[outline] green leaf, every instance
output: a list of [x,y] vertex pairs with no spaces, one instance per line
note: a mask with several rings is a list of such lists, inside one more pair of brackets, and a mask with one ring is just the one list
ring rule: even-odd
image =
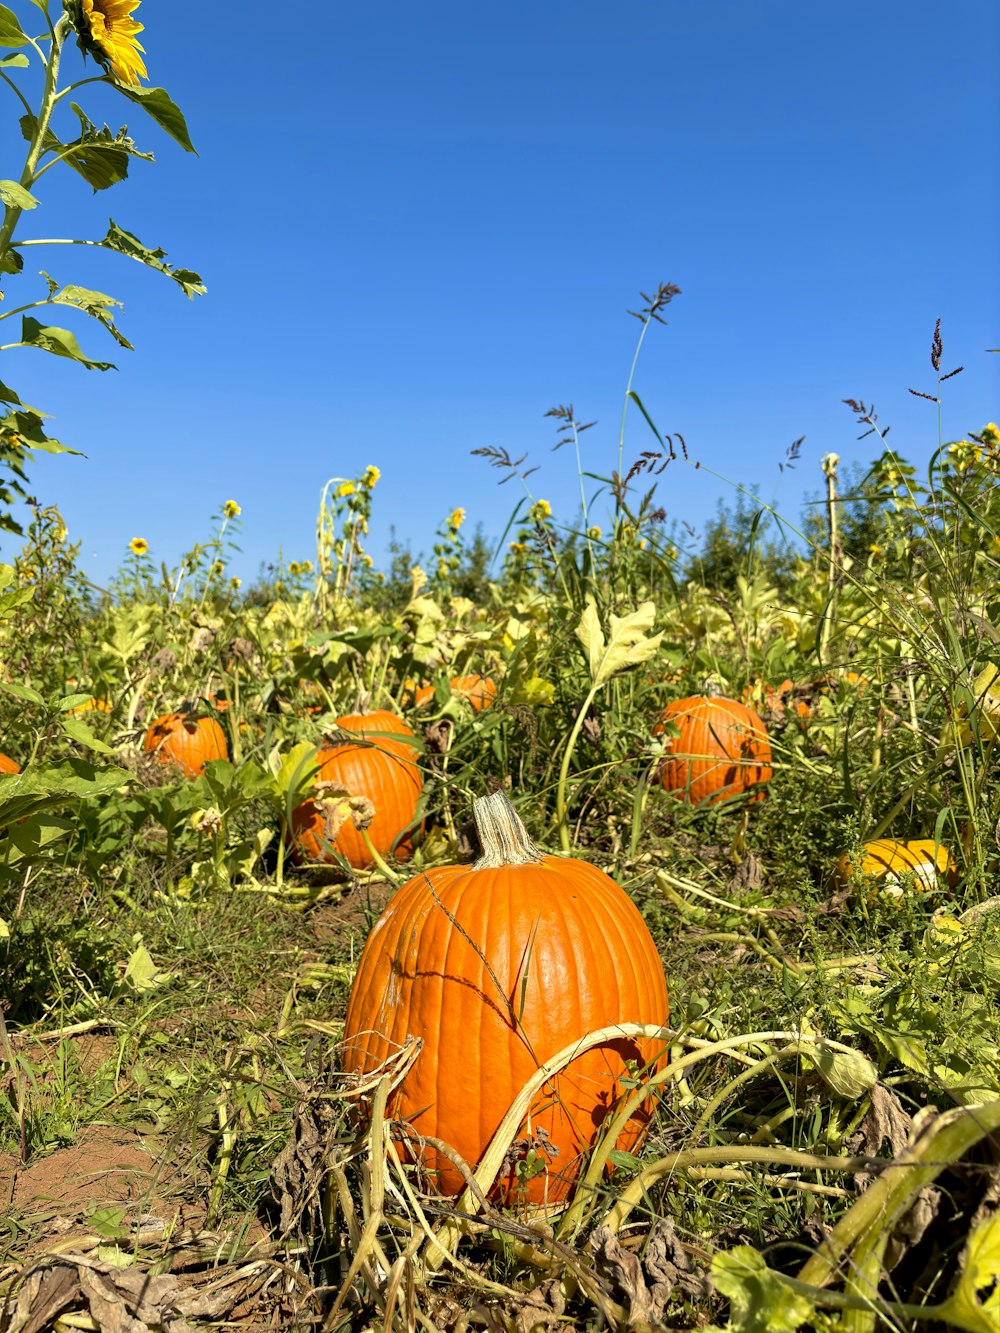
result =
[[16,698],[39,705],[45,702],[43,696],[30,687],[12,682],[0,680],[0,689]]
[[60,289],[55,281],[43,269],[42,276],[46,278],[49,288],[48,298],[51,303],[67,305],[84,313],[98,321],[124,349],[133,350],[132,345],[117,328],[111,313],[113,307],[123,308],[123,303],[117,299],[102,293],[76,285],[68,284]]
[[108,370],[117,368],[114,364],[90,359],[81,350],[74,335],[70,331],[52,326],[43,326],[33,318],[24,315],[22,322],[22,338],[20,346],[33,346],[57,356],[62,357],[78,362],[88,369]]
[[130,158],[136,158],[151,162],[155,160],[152,153],[142,152],[128,135],[126,126],[122,126],[115,135],[107,125],[100,129],[89,118],[79,105],[72,103],[72,108],[81,122],[81,135],[71,142],[61,146],[52,136],[45,139],[44,150],[57,152],[65,162],[80,174],[96,191],[105,189],[127,178]]
[[0,380],[0,402],[21,405],[21,401],[18,395]]
[[654,656],[663,637],[662,632],[650,638],[645,637],[645,632],[652,628],[655,617],[655,604],[651,601],[643,602],[634,613],[621,618],[613,614],[609,616],[610,636],[606,644],[593,598],[588,596],[586,608],[575,633],[587,656],[592,682],[595,687],[602,685],[621,671],[638,665]]
[[75,717],[65,717],[60,719],[63,731],[73,740],[99,753],[108,754],[114,753],[112,748],[94,734],[90,727],[79,718]]
[[0,260],[0,274],[17,275],[23,271],[23,259],[19,252],[13,248],[8,248]]
[[189,136],[185,119],[182,113],[164,89],[158,88],[131,87],[108,80],[116,89],[129,100],[142,107],[156,123],[187,151],[194,153],[194,148]]
[[712,1264],[711,1277],[716,1289],[730,1300],[730,1321],[726,1328],[736,1333],[793,1333],[815,1313],[811,1301],[791,1288],[781,1275],[770,1270],[761,1255],[751,1247],[739,1246],[730,1251],[716,1254]]
[[28,67],[30,62],[25,54],[17,53],[0,59],[0,68],[22,67],[20,68]]
[[0,201],[7,207],[28,210],[34,209],[40,203],[31,193],[18,183],[12,180],[2,179],[0,183]]
[[[26,451],[37,450],[53,454],[70,453],[79,456],[79,452],[71,449],[45,434],[41,424],[44,414],[32,408],[25,406],[21,410],[9,412],[0,422],[5,449],[15,448]],[[11,466],[9,457],[6,461]]]
[[178,284],[190,299],[197,294],[204,294],[206,289],[199,275],[190,270],[174,268],[165,261],[166,252],[160,248],[152,249],[146,246],[135,236],[117,225],[113,220],[109,218],[109,229],[107,235],[98,243],[104,247],[122,253],[168,276]]
[[162,986],[172,978],[173,973],[158,969],[140,937],[135,937],[134,942],[136,946],[129,958],[124,975],[124,980],[141,994]]
[[29,40],[21,28],[18,20],[14,13],[4,5],[0,5],[0,46],[11,48],[16,48],[26,45]]
[[839,1097],[851,1100],[858,1100],[872,1089],[878,1081],[878,1072],[874,1064],[859,1051],[839,1049],[821,1038],[814,1047],[803,1047],[803,1053],[814,1064],[827,1086]]
[[124,787],[132,780],[130,774],[124,770],[112,767],[98,768],[82,758],[72,758],[58,764],[31,764],[20,774],[0,775],[0,827],[64,803],[111,793]]

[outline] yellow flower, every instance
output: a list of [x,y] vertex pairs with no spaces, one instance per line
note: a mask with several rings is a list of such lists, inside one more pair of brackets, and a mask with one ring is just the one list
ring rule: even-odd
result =
[[226,519],[233,519],[241,514],[241,507],[235,500],[226,500],[223,511]]
[[370,554],[365,553],[361,558],[361,563],[363,567],[371,569],[373,565],[373,559]]
[[232,577],[230,580],[230,586],[234,591],[240,589],[242,581],[240,577]]
[[996,447],[1000,442],[1000,428],[994,423],[988,423],[982,432],[983,438],[989,446]]
[[514,541],[509,544],[510,551],[516,556],[524,555],[527,549],[525,543]]
[[217,576],[221,575],[224,571],[225,567],[222,561],[215,561],[210,568],[210,574]]
[[601,527],[597,525],[593,525],[587,529],[586,535],[589,540],[595,541],[600,539],[602,535],[602,531]]
[[365,470],[363,478],[363,484],[370,489],[374,487],[381,477],[381,473],[378,467],[370,464]]
[[531,508],[529,512],[529,516],[534,522],[539,523],[551,516],[552,511],[550,503],[546,500],[540,498]]
[[452,513],[448,521],[448,525],[452,530],[456,532],[461,528],[466,516],[466,510],[461,507],[457,507]]
[[869,549],[872,555],[877,556],[882,555],[882,547],[876,543],[870,544]]
[[311,573],[313,569],[313,564],[311,560],[308,560],[301,562],[300,569],[303,574]]
[[134,537],[129,543],[129,548],[135,556],[140,556],[146,554],[149,548],[147,541],[140,537]]
[[135,86],[148,75],[141,54],[145,50],[137,40],[137,35],[144,27],[130,16],[138,7],[141,0],[80,0],[75,24],[82,48],[96,59],[121,83]]
[[356,487],[354,481],[345,481],[337,488],[336,495],[339,497],[348,497],[355,493]]

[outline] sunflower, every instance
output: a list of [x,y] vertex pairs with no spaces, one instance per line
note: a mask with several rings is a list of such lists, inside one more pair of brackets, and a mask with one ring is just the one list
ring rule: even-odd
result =
[[130,17],[142,0],[76,0],[74,20],[81,48],[106,68],[119,82],[132,86],[138,85],[141,78],[147,77],[147,72],[140,54],[144,49],[136,38],[144,26]]
[[141,556],[147,553],[149,548],[148,543],[144,538],[139,537],[135,537],[129,541],[129,548],[135,556]]

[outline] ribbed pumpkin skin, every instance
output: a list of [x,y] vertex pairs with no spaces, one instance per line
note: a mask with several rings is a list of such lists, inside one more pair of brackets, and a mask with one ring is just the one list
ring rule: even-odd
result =
[[[663,969],[647,927],[631,899],[603,872],[583,862],[547,856],[540,863],[488,869],[457,866],[432,869],[401,887],[373,929],[362,954],[348,1006],[344,1037],[344,1069],[353,1075],[374,1071],[414,1035],[423,1039],[423,1049],[391,1101],[388,1113],[420,1134],[445,1140],[474,1168],[515,1097],[538,1067],[575,1039],[615,1022],[668,1023],[669,1007]],[[663,1056],[664,1042],[621,1040],[583,1054],[542,1091],[531,1108],[531,1128],[543,1128],[560,1153],[549,1161],[547,1173],[529,1181],[525,1193],[532,1203],[564,1199],[580,1171],[581,1155],[597,1141],[599,1123],[619,1098],[626,1059],[642,1064]],[[465,1183],[447,1158],[428,1147],[420,1155],[442,1195],[457,1195]],[[617,1145],[626,1150],[636,1147],[647,1127],[649,1110],[632,1118]],[[494,1188],[495,1197],[513,1194],[517,1179],[512,1167]]]
[[144,750],[153,753],[162,764],[177,766],[187,777],[197,777],[203,773],[206,763],[215,759],[229,759],[225,734],[216,719],[205,717],[197,718],[175,712],[159,717],[147,730],[144,741]]
[[[414,819],[423,781],[412,745],[393,741],[391,736],[413,737],[412,729],[397,715],[385,710],[364,714],[349,714],[336,719],[336,726],[370,741],[368,745],[341,744],[322,749],[317,755],[320,765],[315,781],[341,784],[352,795],[365,796],[375,806],[375,815],[367,833],[379,856],[388,857],[398,836]],[[293,836],[296,858],[331,864],[335,859],[325,840],[323,811],[310,799],[293,810]],[[333,850],[356,869],[368,869],[375,863],[361,835],[348,818],[341,827],[333,843]],[[394,849],[397,859],[407,859],[411,848],[409,836]]]
[[763,800],[764,794],[758,787],[772,778],[772,754],[764,723],[754,709],[738,701],[720,697],[693,696],[668,704],[662,717],[679,725],[679,735],[668,739],[667,753],[659,772],[660,781],[666,790],[693,804],[713,803],[751,791],[750,801]]
[[856,872],[852,866],[852,858],[846,854],[840,857],[837,864],[837,875],[842,884],[849,885],[858,877],[869,876],[889,880],[894,885],[898,885],[898,874],[908,872],[915,874],[917,883],[926,888],[935,888],[940,879],[952,884],[957,877],[957,868],[948,850],[931,839],[912,840],[903,842],[887,839],[864,842]]
[[20,773],[21,769],[19,764],[8,756],[4,754],[0,753],[0,773],[7,774],[13,774]]

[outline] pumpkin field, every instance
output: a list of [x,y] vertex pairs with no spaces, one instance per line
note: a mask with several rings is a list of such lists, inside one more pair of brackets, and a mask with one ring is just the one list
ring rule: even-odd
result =
[[378,573],[363,546],[379,505],[375,466],[325,488],[312,558],[272,567],[252,589],[237,589],[227,570],[242,520],[236,500],[221,505],[209,537],[172,568],[157,568],[138,542],[109,589],[91,586],[58,511],[39,506],[0,591],[2,1066],[0,1324],[5,1330],[243,1328],[406,1329],[995,1329],[1000,1315],[997,1135],[1000,1131],[1000,799],[996,782],[1000,717],[1000,438],[993,424],[938,449],[925,476],[887,448],[850,480],[826,457],[820,499],[797,527],[746,498],[722,512],[700,551],[682,557],[656,511],[655,472],[679,463],[668,440],[604,483],[610,522],[583,529],[527,493],[492,566],[455,510],[430,561]]
[[[18,127],[0,228],[4,360],[0,407],[0,1333],[193,1333],[193,1329],[392,1333],[1000,1331],[1000,428],[975,421],[949,439],[940,318],[918,384],[927,427],[908,459],[869,400],[843,399],[843,439],[864,441],[866,464],[783,455],[809,494],[796,514],[758,498],[767,463],[747,444],[748,488],[722,477],[710,446],[669,432],[635,389],[639,353],[681,288],[665,281],[643,296],[617,440],[601,463],[583,465],[583,422],[567,404],[547,411],[572,504],[545,499],[531,452],[470,443],[485,493],[497,482],[512,499],[502,533],[448,495],[426,554],[381,516],[392,464],[336,442],[312,528],[250,580],[241,559],[254,508],[239,486],[309,473],[297,453],[349,437],[327,379],[344,343],[377,336],[378,401],[340,365],[341,385],[392,438],[381,385],[417,392],[428,348],[448,401],[480,402],[453,355],[466,342],[505,386],[481,338],[513,272],[534,256],[547,291],[561,261],[596,272],[597,254],[631,253],[643,210],[586,175],[601,150],[622,180],[633,138],[668,182],[667,204],[643,158],[642,198],[657,227],[736,225],[704,247],[746,268],[758,266],[753,200],[720,153],[747,158],[793,226],[776,241],[788,310],[798,311],[803,272],[784,248],[800,231],[823,261],[823,297],[841,286],[843,215],[821,203],[833,172],[813,149],[782,53],[777,136],[797,153],[793,171],[765,164],[742,94],[691,143],[689,189],[668,103],[629,100],[685,75],[686,56],[639,80],[631,46],[606,81],[613,37],[603,6],[590,14],[594,88],[573,55],[583,5],[554,41],[491,21],[426,73],[399,14],[329,5],[310,29],[238,6],[177,7],[174,52],[197,97],[258,56],[237,92],[212,100],[216,176],[163,192],[178,226],[199,222],[222,270],[243,245],[253,255],[220,304],[212,350],[149,377],[169,408],[80,393],[80,414],[102,401],[99,447],[127,429],[138,516],[182,524],[207,490],[181,448],[215,463],[226,428],[238,439],[231,484],[185,554],[163,559],[137,531],[111,576],[88,574],[68,507],[47,500],[39,454],[84,453],[60,374],[118,368],[88,355],[64,319],[129,352],[118,298],[37,269],[35,245],[103,285],[105,263],[201,299],[202,277],[106,215],[103,194],[155,160],[114,117],[123,109],[175,155],[196,152],[179,106],[147,76],[138,0],[15,0],[0,7],[0,78]],[[343,227],[353,205],[392,298],[373,296],[367,335],[332,318],[357,257]],[[719,489],[718,514],[698,535],[669,487],[682,470]],[[506,248],[517,227],[544,214],[540,190],[508,184],[536,156],[559,231]],[[899,222],[917,214],[890,197],[892,223],[868,245],[880,271],[907,260]],[[447,75],[443,138],[427,132],[404,80],[415,68],[428,97]],[[739,76],[768,87],[742,43],[770,40],[733,5]],[[237,417],[279,399],[282,425],[245,441]],[[851,162],[852,185],[871,176],[881,196],[905,133],[872,166]],[[492,51],[502,119],[472,129],[480,104]],[[738,344],[731,291],[703,326]],[[392,192],[388,205],[350,183],[374,161]],[[508,71],[503,40],[545,93],[533,104]],[[878,117],[835,73],[856,114],[866,152]],[[415,304],[402,278],[425,261],[434,299]],[[430,325],[449,309],[446,275],[462,285],[447,345]],[[698,78],[706,118],[731,78]],[[485,244],[490,274],[456,248],[468,234]],[[423,41],[438,47],[460,27],[440,14]],[[383,135],[379,107],[397,90],[400,123]],[[816,141],[841,152],[848,133],[823,120]],[[713,72],[723,57],[712,23],[699,36]],[[182,479],[183,505],[153,475],[158,462]],[[986,185],[968,178],[962,192],[988,217]],[[713,362],[709,396],[739,399]],[[604,126],[618,100],[641,128]],[[226,8],[225,51],[203,35]],[[559,319],[584,298],[575,268]],[[329,176],[339,193],[327,216],[317,202]],[[410,474],[408,513],[427,508]]]

